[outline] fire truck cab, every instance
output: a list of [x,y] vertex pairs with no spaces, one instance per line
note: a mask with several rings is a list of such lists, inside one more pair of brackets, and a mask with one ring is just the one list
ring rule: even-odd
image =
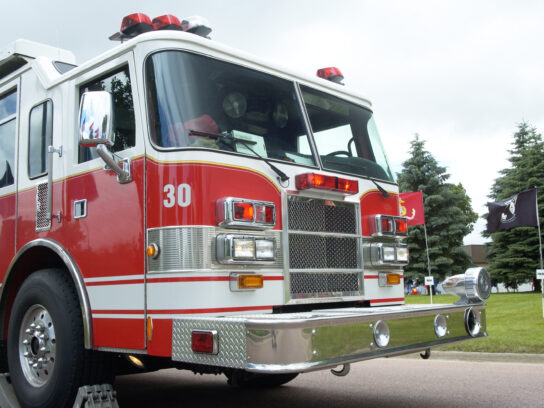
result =
[[114,375],[172,367],[203,373],[224,373],[233,385],[279,386],[303,372],[344,366],[332,373],[346,374],[352,362],[425,350],[437,346],[486,336],[484,300],[489,296],[489,274],[478,267],[457,278],[453,289],[462,299],[453,305],[405,305],[403,268],[408,262],[407,219],[399,216],[398,188],[379,137],[369,101],[343,86],[338,69],[319,70],[319,78],[298,74],[205,38],[210,30],[198,20],[162,16],[153,20],[139,13],[124,18],[120,33],[112,37],[124,42],[77,67],[71,52],[19,39],[0,54],[0,352],[2,397],[14,406],[65,407],[83,400],[80,387],[113,382]]

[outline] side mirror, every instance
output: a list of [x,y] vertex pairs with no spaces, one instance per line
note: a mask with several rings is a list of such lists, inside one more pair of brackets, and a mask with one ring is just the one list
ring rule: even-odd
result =
[[113,130],[114,122],[114,108],[113,97],[109,92],[103,91],[84,92],[81,98],[79,116],[79,145],[82,147],[96,147],[97,153],[106,164],[108,168],[114,171],[117,175],[118,182],[123,183],[127,183],[131,181],[130,166],[130,159],[124,159],[118,162],[113,154],[109,152],[107,148],[114,145],[114,134]]
[[90,92],[85,92],[82,96],[80,104],[79,117],[79,145],[83,147],[95,147],[102,144],[108,146],[112,146],[114,142],[113,124],[114,120],[113,99],[112,95],[108,92],[104,91],[94,91]]

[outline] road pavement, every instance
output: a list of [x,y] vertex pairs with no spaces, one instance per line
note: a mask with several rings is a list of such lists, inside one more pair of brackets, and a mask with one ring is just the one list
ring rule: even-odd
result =
[[303,374],[285,386],[269,390],[248,390],[229,387],[224,376],[196,375],[189,372],[172,369],[147,374],[118,377],[115,386],[121,408],[136,407],[250,407],[268,408],[279,407],[339,407],[346,408],[377,407],[384,408],[413,407],[422,408],[450,407],[455,408],[468,407],[544,407],[544,362],[537,360],[533,363],[505,362],[477,362],[444,360],[439,355],[439,359],[424,360],[412,358],[377,359],[352,365],[350,374],[345,377],[337,377],[326,371]]

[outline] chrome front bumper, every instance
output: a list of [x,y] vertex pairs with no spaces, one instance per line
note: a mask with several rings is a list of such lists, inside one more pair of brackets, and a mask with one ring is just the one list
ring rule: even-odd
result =
[[[173,320],[172,360],[176,361],[240,369],[253,372],[272,373],[305,372],[373,358],[411,353],[433,347],[486,336],[485,303],[467,305],[410,305],[375,308],[359,308],[320,310],[303,313],[247,315],[222,317],[193,317]],[[217,330],[218,354],[202,354],[193,352],[191,346],[191,332],[201,330]],[[380,348],[376,346],[373,332],[375,324],[380,320],[386,322],[390,330],[390,341],[386,347]],[[466,329],[466,314],[471,307],[480,318],[481,330],[477,335],[471,336]],[[447,320],[447,334],[440,339],[435,333],[434,320],[439,313]]]

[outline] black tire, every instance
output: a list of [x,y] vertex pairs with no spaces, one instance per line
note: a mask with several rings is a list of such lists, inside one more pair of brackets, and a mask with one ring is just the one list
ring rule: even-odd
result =
[[94,366],[98,353],[84,349],[83,323],[78,298],[69,275],[60,269],[44,269],[29,276],[23,283],[14,301],[9,323],[8,340],[8,359],[11,381],[21,407],[46,408],[72,407],[78,388],[85,384],[95,384],[101,376]]
[[298,373],[274,374],[265,374],[251,373],[240,370],[235,370],[226,374],[228,379],[228,384],[235,387],[248,388],[271,388],[278,387],[289,382],[298,376]]

